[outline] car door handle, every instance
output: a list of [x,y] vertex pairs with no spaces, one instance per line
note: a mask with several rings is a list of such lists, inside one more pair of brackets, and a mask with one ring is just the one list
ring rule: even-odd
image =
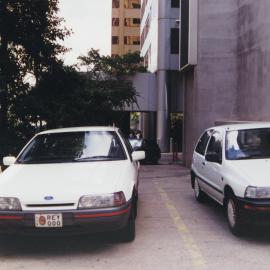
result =
[[202,165],[204,165],[205,167],[206,164],[203,160]]

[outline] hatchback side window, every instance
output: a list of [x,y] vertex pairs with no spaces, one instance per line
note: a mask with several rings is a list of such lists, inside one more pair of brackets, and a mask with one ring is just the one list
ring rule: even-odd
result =
[[196,152],[202,155],[206,154],[205,153],[205,150],[210,137],[212,132],[212,130],[209,130],[205,132],[200,138],[195,149]]
[[207,155],[209,153],[214,153],[218,155],[218,159],[220,164],[222,163],[222,134],[219,132],[214,132],[212,136],[208,145],[207,151]]

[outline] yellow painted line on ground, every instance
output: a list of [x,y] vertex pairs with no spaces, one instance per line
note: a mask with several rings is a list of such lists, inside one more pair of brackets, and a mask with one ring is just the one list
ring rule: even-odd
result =
[[185,249],[187,250],[191,257],[194,268],[195,269],[206,269],[206,263],[201,252],[194,239],[192,235],[183,221],[179,213],[171,200],[168,195],[165,191],[160,185],[160,184],[156,182],[156,186],[165,205],[168,210],[176,228],[180,235],[184,243]]

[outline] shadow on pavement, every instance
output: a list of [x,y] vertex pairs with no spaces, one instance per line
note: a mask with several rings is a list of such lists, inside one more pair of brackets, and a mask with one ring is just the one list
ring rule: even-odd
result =
[[0,261],[1,257],[10,255],[14,256],[18,256],[47,255],[53,256],[72,255],[80,254],[81,255],[85,253],[90,254],[88,253],[94,254],[100,251],[104,252],[105,250],[109,250],[114,248],[116,244],[125,244],[120,242],[117,238],[116,234],[111,233],[89,234],[72,235],[62,234],[56,233],[58,234],[41,234],[36,233],[32,234],[3,235],[0,236]]

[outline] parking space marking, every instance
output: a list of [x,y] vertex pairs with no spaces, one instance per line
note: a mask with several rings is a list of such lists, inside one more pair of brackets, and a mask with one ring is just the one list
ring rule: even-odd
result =
[[163,201],[173,221],[175,226],[183,241],[186,249],[190,255],[192,260],[193,265],[195,269],[206,269],[206,263],[201,252],[194,239],[192,235],[183,221],[178,211],[169,197],[165,190],[161,187],[159,183],[155,183],[157,190],[158,190]]

